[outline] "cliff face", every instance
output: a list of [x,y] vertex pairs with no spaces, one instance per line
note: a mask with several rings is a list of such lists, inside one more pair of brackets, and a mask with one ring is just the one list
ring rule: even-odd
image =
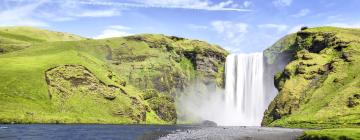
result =
[[0,28],[0,123],[146,123],[151,124],[176,123],[176,111],[173,98],[177,92],[183,90],[196,78],[200,78],[205,83],[211,81],[217,82],[222,87],[223,69],[227,52],[219,47],[205,42],[170,36],[149,34],[138,35],[119,38],[112,38],[100,40],[87,39],[74,35],[27,27]]
[[[274,83],[279,91],[278,94],[265,113],[262,125],[269,126],[298,127],[323,127],[358,126],[360,122],[360,108],[359,104],[360,100],[359,96],[360,90],[360,79],[359,75],[360,69],[360,29],[347,29],[328,27],[321,27],[303,30],[291,35],[285,37],[273,46],[264,52],[268,60],[268,65],[275,65],[284,64],[284,69],[274,75]],[[280,68],[274,68],[274,71],[281,69],[281,65]]]

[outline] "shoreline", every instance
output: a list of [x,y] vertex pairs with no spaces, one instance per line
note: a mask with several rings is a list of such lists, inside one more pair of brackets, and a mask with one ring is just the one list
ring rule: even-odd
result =
[[166,140],[189,139],[196,139],[219,140],[248,140],[252,139],[261,140],[280,140],[278,139],[285,140],[296,140],[304,134],[304,130],[300,129],[283,128],[271,127],[255,127],[249,126],[245,127],[241,126],[228,126],[230,127],[222,126],[218,126],[216,127],[205,127],[198,129],[192,129],[184,131],[172,133],[160,138],[159,140]]

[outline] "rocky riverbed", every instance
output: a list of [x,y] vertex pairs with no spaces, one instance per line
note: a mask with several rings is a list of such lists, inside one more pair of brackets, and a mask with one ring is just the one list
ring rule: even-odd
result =
[[160,140],[180,140],[178,139],[185,140],[212,140],[294,140],[301,136],[304,132],[300,129],[293,129],[279,128],[257,127],[247,127],[236,126],[232,127],[203,127],[196,129],[190,129],[183,131],[172,133],[160,138]]

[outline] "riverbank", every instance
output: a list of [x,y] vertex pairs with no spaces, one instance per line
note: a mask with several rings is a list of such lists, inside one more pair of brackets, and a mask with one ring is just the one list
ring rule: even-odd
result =
[[251,127],[235,126],[233,127],[203,127],[199,129],[191,129],[184,131],[173,133],[160,138],[160,140],[167,140],[190,139],[194,139],[219,140],[274,140],[295,140],[298,138],[303,135],[303,130],[299,129],[276,128],[264,127]]

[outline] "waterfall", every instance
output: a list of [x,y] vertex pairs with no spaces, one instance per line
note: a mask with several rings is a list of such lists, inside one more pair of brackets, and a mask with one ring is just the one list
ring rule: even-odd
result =
[[240,54],[236,55],[232,54],[226,58],[225,72],[226,76],[225,87],[225,117],[221,123],[221,125],[229,125],[252,126],[260,126],[261,122],[267,103],[265,103],[264,86],[264,80],[263,75],[264,71],[263,64],[263,53],[254,53],[252,54]]

